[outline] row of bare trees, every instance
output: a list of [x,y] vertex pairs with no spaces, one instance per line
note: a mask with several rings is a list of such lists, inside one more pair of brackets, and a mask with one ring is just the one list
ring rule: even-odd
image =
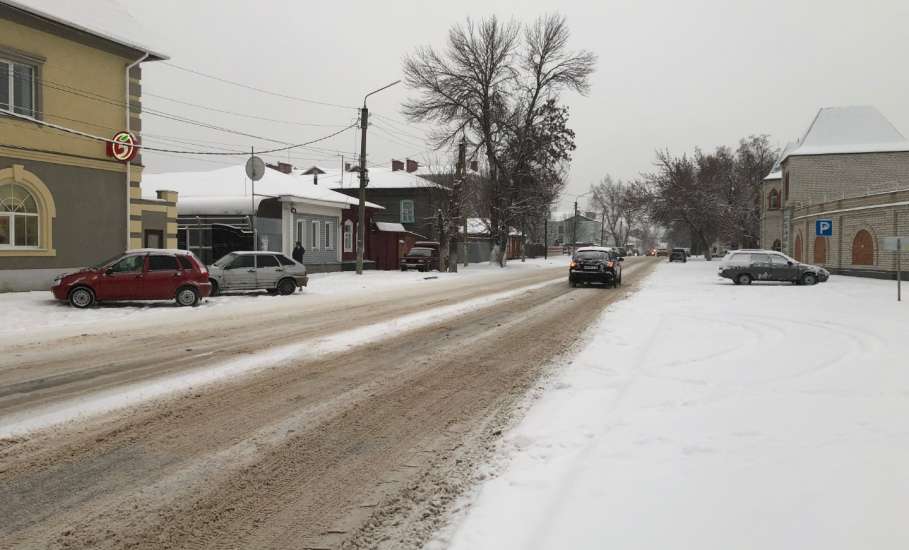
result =
[[[526,26],[514,21],[504,22],[493,16],[479,21],[469,20],[450,29],[445,48],[421,47],[404,60],[405,81],[416,95],[403,104],[404,115],[411,121],[432,124],[435,129],[432,138],[437,149],[452,148],[463,140],[467,143],[469,159],[483,158],[484,176],[473,181],[473,214],[488,220],[490,233],[496,245],[496,260],[503,266],[509,232],[513,227],[526,231],[539,224],[564,187],[567,165],[575,148],[574,133],[568,126],[568,109],[560,103],[560,93],[567,91],[587,94],[596,62],[595,54],[569,49],[570,32],[563,16],[549,14]],[[441,221],[444,232],[454,233],[462,213],[449,214]],[[467,181],[457,191],[466,193]],[[460,197],[452,197],[458,204],[466,202]]]
[[712,152],[697,150],[691,155],[674,156],[667,151],[658,151],[654,171],[630,185],[627,200],[646,214],[650,221],[667,229],[670,235],[688,234],[693,251],[703,251],[706,258],[710,260],[711,246],[716,240],[733,247],[754,247],[760,245],[761,182],[770,171],[779,153],[771,146],[766,134],[741,139],[737,148],[719,147]]

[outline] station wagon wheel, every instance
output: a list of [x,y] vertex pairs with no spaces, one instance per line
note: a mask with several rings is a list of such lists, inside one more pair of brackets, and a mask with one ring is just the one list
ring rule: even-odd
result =
[[216,280],[210,278],[211,288],[210,296],[216,296],[219,294],[220,290],[219,286]]
[[738,284],[746,285],[750,285],[752,281],[752,277],[747,273],[743,273],[739,275],[738,276],[736,280]]
[[95,296],[91,289],[84,287],[77,287],[70,292],[69,297],[69,303],[74,307],[82,309],[90,306],[95,303]]
[[193,287],[182,287],[177,292],[176,297],[176,301],[179,306],[194,306],[198,304],[199,300],[199,294]]
[[807,273],[803,275],[802,279],[802,283],[805,285],[813,285],[817,283],[817,277],[812,273]]
[[286,278],[281,280],[278,284],[277,288],[278,292],[282,295],[290,295],[294,293],[296,289],[296,285],[293,280]]

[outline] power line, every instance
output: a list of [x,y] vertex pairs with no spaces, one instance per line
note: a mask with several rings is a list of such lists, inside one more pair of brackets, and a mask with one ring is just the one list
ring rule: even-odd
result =
[[157,64],[167,66],[189,73],[223,83],[232,85],[265,94],[305,103],[345,109],[357,109],[357,107],[307,99],[271,91],[230,80],[178,65],[169,62],[161,61]]
[[[23,115],[13,112],[7,112],[8,115],[30,122],[49,127],[59,131],[79,136],[85,138],[112,144],[123,145],[110,139],[105,138],[44,121],[29,116]],[[144,150],[192,155],[248,156],[250,152],[224,152],[202,151],[188,151],[157,148],[136,144],[136,148]],[[275,148],[268,150],[260,151],[260,154],[264,154],[290,150],[326,140],[336,136],[356,126],[356,122],[347,127],[328,135],[298,144],[291,144],[285,147]]]
[[344,125],[336,124],[306,123],[277,119],[235,112],[229,110],[210,107],[147,92],[143,92],[143,97],[147,96],[175,103],[205,110],[215,112],[252,119],[283,124],[294,125],[308,127],[341,127]]

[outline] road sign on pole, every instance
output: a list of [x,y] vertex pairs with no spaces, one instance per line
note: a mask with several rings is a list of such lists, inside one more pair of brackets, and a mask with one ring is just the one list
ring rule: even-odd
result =
[[892,237],[885,237],[881,239],[881,247],[883,251],[894,252],[896,256],[897,288],[898,301],[901,301],[901,257],[903,252],[909,252],[909,236],[896,236]]
[[257,222],[255,196],[255,182],[261,179],[264,175],[266,167],[264,161],[259,157],[255,156],[253,147],[251,150],[251,155],[246,163],[245,168],[246,173],[251,181],[251,225],[253,240],[253,252],[258,250],[256,223]]
[[823,237],[828,237],[832,236],[833,232],[833,221],[830,219],[816,219],[816,235]]

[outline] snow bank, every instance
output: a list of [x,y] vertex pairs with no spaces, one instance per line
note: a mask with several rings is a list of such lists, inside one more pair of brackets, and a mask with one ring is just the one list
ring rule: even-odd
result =
[[0,346],[16,339],[19,343],[38,340],[69,333],[88,333],[135,328],[149,324],[165,324],[170,322],[199,321],[235,314],[274,310],[278,308],[293,310],[348,297],[366,296],[376,292],[419,287],[425,285],[446,285],[472,279],[478,282],[492,278],[513,275],[520,272],[568,264],[567,255],[547,259],[531,259],[526,262],[510,261],[505,269],[485,263],[470,265],[467,269],[460,265],[458,274],[387,271],[365,271],[361,277],[352,272],[312,274],[307,289],[290,296],[268,296],[265,292],[227,295],[207,299],[197,308],[176,308],[173,301],[129,302],[112,303],[85,310],[78,310],[55,300],[50,292],[0,293]]
[[808,287],[766,283],[742,288],[715,277],[717,263],[661,264],[640,293],[610,308],[589,334],[585,345],[551,384],[518,427],[506,435],[499,458],[487,470],[501,473],[479,487],[464,518],[428,546],[458,550],[650,548],[746,549],[789,548],[908,548],[909,532],[904,518],[909,496],[909,431],[905,428],[909,407],[909,341],[906,337],[909,305],[895,302],[895,282],[833,276],[829,283]]

